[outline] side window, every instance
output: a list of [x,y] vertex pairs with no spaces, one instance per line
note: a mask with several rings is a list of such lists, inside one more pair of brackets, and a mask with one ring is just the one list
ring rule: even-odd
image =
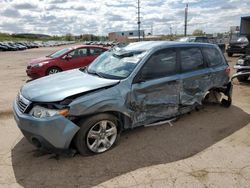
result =
[[142,74],[143,79],[147,80],[160,78],[172,75],[176,73],[176,51],[173,49],[163,49],[165,50],[161,50],[153,54],[148,60],[141,70],[142,71],[138,74]]
[[205,66],[204,67],[203,57],[200,49],[198,48],[184,48],[180,50],[181,60],[182,73],[183,72],[187,72],[204,68]]
[[68,55],[72,56],[72,58],[75,58],[87,56],[87,49],[85,48],[79,48],[81,49],[76,49],[70,52]]
[[221,55],[219,51],[215,48],[203,48],[202,50],[205,57],[209,66],[212,67],[220,65],[224,63],[224,60]]
[[90,48],[90,55],[99,55],[104,52],[104,49],[98,48]]
[[87,56],[87,48],[80,48],[79,50],[78,48],[79,56],[83,57],[86,56]]
[[196,37],[196,42],[204,43],[208,43],[208,42],[207,38],[199,37],[197,39]]

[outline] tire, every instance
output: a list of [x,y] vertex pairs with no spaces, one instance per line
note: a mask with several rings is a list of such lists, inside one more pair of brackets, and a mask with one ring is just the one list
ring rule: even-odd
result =
[[[109,150],[116,144],[119,139],[120,135],[120,128],[118,124],[118,121],[116,117],[110,114],[99,114],[89,117],[88,119],[80,121],[79,123],[80,129],[77,133],[74,139],[74,144],[76,148],[81,155],[98,154],[105,152]],[[106,127],[105,131],[103,128],[103,124],[104,126],[106,121]],[[113,134],[109,136],[108,137],[109,134]]]
[[239,82],[244,82],[248,80],[249,76],[247,75],[243,75],[245,76],[238,76],[237,78]]
[[232,57],[233,55],[233,53],[229,52],[227,53],[229,57]]
[[49,75],[61,72],[62,70],[60,68],[56,67],[52,67],[48,68],[46,75]]

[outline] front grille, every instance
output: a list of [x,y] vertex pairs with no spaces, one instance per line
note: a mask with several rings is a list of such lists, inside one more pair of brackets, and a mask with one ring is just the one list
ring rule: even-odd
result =
[[26,99],[20,94],[18,94],[17,99],[17,105],[19,110],[23,113],[25,113],[28,108],[30,104],[30,103],[31,102]]

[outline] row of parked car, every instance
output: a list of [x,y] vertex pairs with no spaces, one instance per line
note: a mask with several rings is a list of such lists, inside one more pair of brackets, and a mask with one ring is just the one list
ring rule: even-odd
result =
[[11,51],[24,50],[32,48],[46,47],[59,46],[64,45],[76,43],[73,41],[39,41],[32,42],[28,41],[16,41],[18,42],[11,41],[2,41],[4,42],[0,42],[0,51]]
[[121,43],[113,41],[86,41],[82,43],[85,45],[95,45],[107,47],[122,46],[120,45],[124,46],[125,44],[126,43]]

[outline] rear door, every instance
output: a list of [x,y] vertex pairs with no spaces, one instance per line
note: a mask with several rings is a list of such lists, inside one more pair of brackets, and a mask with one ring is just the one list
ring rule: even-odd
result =
[[201,49],[198,47],[188,47],[184,48],[180,48],[178,52],[179,53],[181,68],[181,72],[182,88],[180,94],[180,100],[181,106],[191,106],[197,104],[201,104],[203,98],[205,94],[210,88],[213,84],[211,80],[211,71],[204,60]]
[[68,53],[67,56],[71,58],[67,58],[62,61],[60,66],[64,69],[62,70],[68,70],[82,67],[86,66],[88,61],[87,57],[88,52],[87,48],[77,48],[79,49],[75,49]]
[[177,54],[175,49],[165,49],[156,52],[150,57],[138,73],[134,80],[132,85],[131,98],[131,102],[130,106],[133,111],[133,122],[134,126],[144,125],[155,122],[160,120],[164,120],[174,116],[178,113],[180,82],[178,73],[177,58]]
[[230,79],[229,74],[230,69],[223,55],[219,49],[214,47],[203,47],[202,50],[203,53],[206,61],[211,70],[211,79],[213,82],[213,86],[216,87],[221,87],[229,82]]

